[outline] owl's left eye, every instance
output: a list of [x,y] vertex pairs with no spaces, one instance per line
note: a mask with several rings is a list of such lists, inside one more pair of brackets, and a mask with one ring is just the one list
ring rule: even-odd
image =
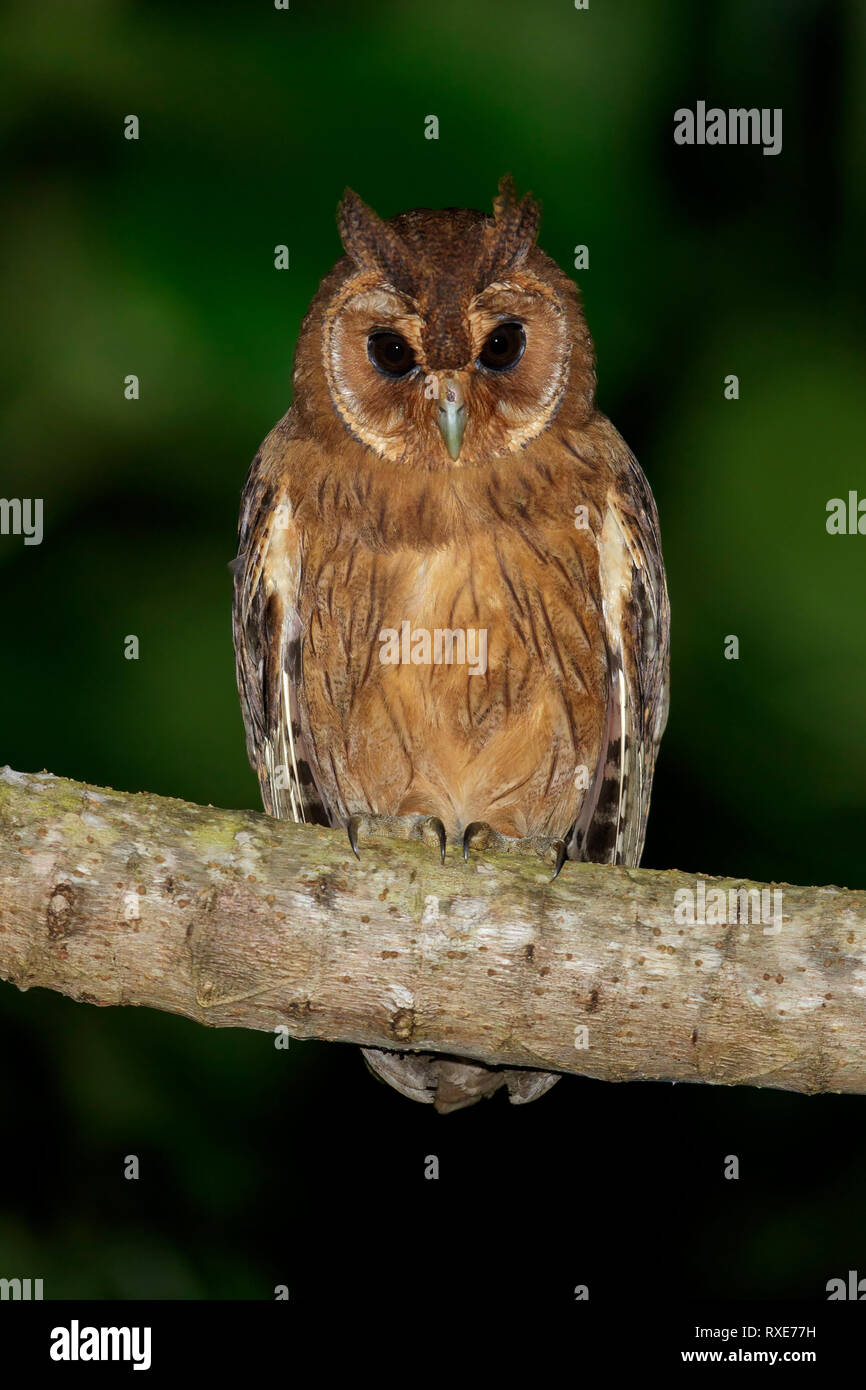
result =
[[368,356],[376,369],[387,376],[401,377],[407,374],[416,364],[414,353],[406,340],[396,332],[381,330],[371,333],[368,339]]
[[478,358],[479,365],[494,371],[503,371],[515,365],[523,355],[526,343],[525,331],[519,322],[502,322],[491,332],[485,341]]

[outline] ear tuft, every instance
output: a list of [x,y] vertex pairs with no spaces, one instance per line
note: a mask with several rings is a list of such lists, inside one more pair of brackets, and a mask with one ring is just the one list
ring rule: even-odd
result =
[[352,189],[346,188],[337,213],[338,231],[345,250],[361,269],[374,264],[375,240],[373,233],[374,224],[380,220]]
[[406,293],[411,292],[413,279],[411,257],[407,247],[398,234],[371,209],[362,200],[353,190],[347,188],[338,210],[338,229],[345,251],[361,270],[377,270],[389,284]]
[[521,263],[534,245],[539,227],[541,211],[538,202],[528,193],[519,201],[512,175],[505,175],[499,183],[498,194],[493,203],[493,223],[487,226],[479,269],[479,286],[489,282],[502,272]]
[[527,252],[537,237],[541,212],[540,206],[530,193],[525,194],[522,200],[518,201],[514,179],[510,174],[504,176],[500,182],[497,197],[494,201],[494,220],[502,227],[507,229],[510,236],[519,243],[525,243]]

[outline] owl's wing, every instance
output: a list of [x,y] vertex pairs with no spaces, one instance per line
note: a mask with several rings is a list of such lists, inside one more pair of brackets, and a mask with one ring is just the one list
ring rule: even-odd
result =
[[609,490],[599,545],[599,571],[609,673],[606,732],[600,757],[578,819],[569,852],[572,857],[591,861],[638,865],[643,851],[652,782],[658,747],[668,717],[669,607],[657,512],[651,490],[635,458],[625,451],[620,458],[616,485]]
[[258,774],[264,806],[269,814],[281,818],[330,824],[331,820],[315,781],[301,726],[299,706],[302,637],[297,609],[302,567],[301,535],[293,516],[288,492],[274,482],[273,471],[262,466],[260,453],[253,465],[242,496],[238,555],[232,566],[234,573],[233,630],[237,679],[250,763]]

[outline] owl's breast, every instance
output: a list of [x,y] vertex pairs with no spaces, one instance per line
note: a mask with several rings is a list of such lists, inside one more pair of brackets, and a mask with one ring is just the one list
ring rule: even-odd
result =
[[317,782],[339,813],[436,814],[454,835],[472,820],[485,820],[504,834],[564,833],[572,823],[600,751],[607,696],[607,672],[595,547],[567,524],[540,534],[498,526],[480,527],[450,542],[376,551],[355,538],[337,546],[311,545],[298,611],[303,633],[301,714],[318,762]]

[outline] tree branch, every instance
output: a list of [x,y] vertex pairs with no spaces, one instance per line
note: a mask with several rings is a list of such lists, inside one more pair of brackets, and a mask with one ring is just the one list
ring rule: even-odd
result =
[[[292,1036],[464,1056],[493,1065],[534,1067],[614,1080],[641,1078],[763,1085],[795,1090],[866,1092],[866,894],[837,888],[776,886],[778,917],[748,922],[736,888],[767,890],[769,886],[656,871],[567,864],[555,884],[541,861],[513,856],[460,858],[452,849],[443,867],[429,846],[390,841],[363,849],[358,865],[342,832],[280,822],[262,814],[206,808],[148,794],[129,794],[7,768],[0,773],[0,976],[25,989],[38,985],[98,1005],[134,1004],[181,1014],[204,1024],[271,1030],[284,1023]],[[742,920],[714,925],[712,903],[723,903]],[[709,918],[710,925],[683,921],[690,900]]]

